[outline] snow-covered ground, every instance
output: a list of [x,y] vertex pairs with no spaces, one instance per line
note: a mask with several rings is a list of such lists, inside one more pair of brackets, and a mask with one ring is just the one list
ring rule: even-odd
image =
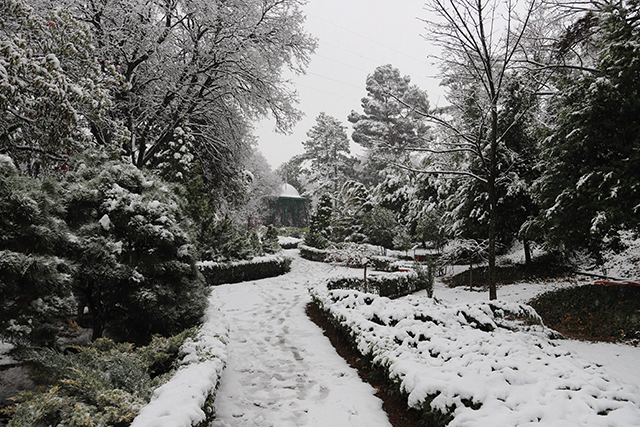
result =
[[290,274],[260,281],[218,286],[213,289],[212,299],[217,300],[230,325],[230,341],[227,348],[228,360],[214,406],[218,416],[211,427],[254,426],[268,427],[305,426],[335,426],[390,427],[388,420],[372,387],[362,382],[358,375],[335,351],[320,329],[307,318],[304,307],[310,300],[306,285],[309,280],[335,275],[360,274],[359,271],[312,262],[295,257]]
[[[373,388],[361,381],[357,374],[335,351],[320,329],[307,318],[304,307],[311,300],[307,285],[322,278],[347,275],[361,276],[362,270],[334,266],[300,259],[297,250],[288,250],[286,254],[294,257],[291,272],[283,276],[251,282],[218,286],[212,289],[211,300],[217,315],[210,315],[202,331],[220,331],[221,323],[227,323],[230,327],[226,349],[227,365],[221,376],[220,385],[214,405],[217,415],[210,427],[271,426],[390,426]],[[631,391],[630,401],[640,401],[640,348],[628,345],[601,343],[588,343],[569,340],[554,340],[555,353],[576,361],[573,373],[578,379],[583,377],[580,370],[588,366],[591,371],[608,378],[615,389],[601,392],[616,394],[616,390]],[[575,282],[557,281],[500,286],[497,298],[508,303],[524,303],[538,294],[560,287],[573,286]],[[446,305],[471,304],[489,299],[487,292],[470,291],[462,288],[450,289],[437,279],[434,291],[435,296]],[[192,402],[201,403],[202,399],[194,393],[192,401],[170,399],[171,394],[160,390],[156,397],[168,398],[171,403],[163,403],[165,414],[175,414],[179,420],[181,410],[190,420],[189,411],[196,411]],[[554,367],[550,357],[551,370],[564,369],[567,365]],[[425,296],[419,293],[405,298],[420,299]],[[555,425],[566,425],[559,421]]]
[[[307,282],[338,275],[361,275],[362,271],[312,262],[295,257],[290,274],[275,278],[213,288],[213,297],[218,300],[231,327],[227,369],[223,374],[215,405],[218,416],[211,427],[252,426],[361,426],[389,425],[370,386],[362,383],[355,372],[338,356],[320,330],[308,320],[303,310],[310,298],[306,290]],[[552,366],[550,378],[555,371],[571,368],[575,379],[588,378],[580,372],[586,367],[614,383],[604,395],[609,396],[607,403],[615,402],[616,395],[631,390],[635,400],[640,401],[640,369],[636,361],[640,359],[640,347],[602,343],[586,343],[568,340],[554,340],[554,355],[540,365],[553,361],[560,354],[563,361],[556,368]],[[526,302],[536,295],[559,287],[574,286],[574,281],[558,281],[501,286],[498,291],[499,299],[509,302]],[[454,305],[488,300],[487,293],[447,287],[438,279],[435,286],[435,296],[444,303]],[[553,413],[543,413],[548,425],[553,425]],[[555,410],[562,409],[562,404],[552,405]],[[586,425],[578,420],[574,420],[575,425]],[[297,251],[287,251],[291,256]],[[475,389],[479,385],[468,385]]]

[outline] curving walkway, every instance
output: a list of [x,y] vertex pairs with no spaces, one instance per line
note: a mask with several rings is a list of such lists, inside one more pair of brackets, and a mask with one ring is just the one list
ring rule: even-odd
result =
[[[309,320],[305,313],[305,306],[310,300],[305,284],[309,280],[341,274],[357,274],[361,272],[303,260],[295,254],[291,272],[283,276],[251,282],[218,286],[213,289],[212,298],[224,313],[230,326],[230,341],[227,348],[228,359],[214,406],[217,416],[210,427],[258,426],[263,427],[311,426],[316,427],[391,427],[386,414],[382,409],[382,402],[374,396],[375,390],[359,378],[357,374],[337,353],[319,328]],[[298,251],[288,251],[291,256]]]

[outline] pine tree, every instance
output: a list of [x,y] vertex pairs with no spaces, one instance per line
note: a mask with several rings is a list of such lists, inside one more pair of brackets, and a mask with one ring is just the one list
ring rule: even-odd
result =
[[637,179],[640,168],[640,31],[637,19],[639,7],[636,1],[623,4],[607,3],[591,23],[599,22],[596,43],[599,54],[595,69],[566,75],[559,83],[561,94],[554,106],[558,120],[545,144],[542,175],[535,186],[543,208],[534,226],[546,233],[547,243],[552,248],[564,251],[586,249],[597,258],[607,246],[615,247],[618,243],[617,230],[640,228],[640,187]]
[[338,120],[322,112],[316,117],[316,123],[307,133],[308,139],[302,143],[305,149],[304,158],[310,163],[305,172],[309,186],[316,197],[324,193],[328,193],[335,199],[343,185],[349,177],[354,160],[349,156],[350,152],[349,142],[346,131],[346,127]]
[[305,237],[305,243],[310,246],[322,249],[326,248],[329,244],[329,240],[332,234],[332,228],[333,206],[332,198],[327,194],[323,194],[320,199],[312,216],[310,222],[309,231]]
[[76,238],[70,254],[78,263],[74,290],[81,304],[89,310],[94,340],[106,334],[114,338],[141,343],[147,342],[153,334],[168,335],[198,323],[207,304],[203,278],[196,268],[196,248],[191,235],[191,224],[183,213],[186,202],[183,188],[163,182],[160,178],[121,161],[106,161],[102,156],[91,153],[78,160],[74,172],[68,174],[65,181],[67,220]]
[[11,158],[0,154],[0,336],[4,339],[22,343],[53,344],[54,332],[50,325],[55,319],[73,316],[75,306],[72,292],[72,277],[76,269],[74,264],[61,256],[70,242],[66,224],[61,220],[62,212],[58,184],[49,180],[44,181],[20,175]]

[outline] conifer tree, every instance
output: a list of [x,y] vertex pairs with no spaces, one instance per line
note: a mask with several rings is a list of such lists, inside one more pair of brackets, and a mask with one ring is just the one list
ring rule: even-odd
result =
[[637,2],[620,3],[608,2],[598,14],[591,13],[590,25],[599,25],[591,30],[599,55],[594,69],[566,74],[559,82],[561,94],[554,106],[558,120],[545,144],[544,158],[541,164],[542,174],[535,187],[542,206],[541,213],[531,226],[546,233],[547,242],[551,248],[567,251],[586,249],[598,259],[603,248],[618,245],[617,230],[638,229],[640,225],[640,187],[637,180],[640,167],[640,28],[637,18],[640,8]]
[[51,180],[43,181],[20,175],[11,158],[0,154],[0,336],[4,339],[22,343],[53,344],[54,334],[49,324],[57,318],[72,316],[75,306],[72,294],[72,279],[76,265],[61,256],[69,244],[67,228],[61,218],[63,212],[59,198],[59,190],[57,184]]
[[168,335],[198,323],[207,305],[203,278],[196,268],[196,248],[190,233],[190,223],[183,212],[186,202],[181,187],[169,184],[148,172],[144,172],[130,164],[117,161],[105,161],[102,155],[91,153],[78,161],[74,172],[68,174],[65,180],[67,221],[77,238],[71,251],[78,264],[74,290],[79,300],[89,310],[94,340],[106,334],[116,339],[144,343],[154,334]]

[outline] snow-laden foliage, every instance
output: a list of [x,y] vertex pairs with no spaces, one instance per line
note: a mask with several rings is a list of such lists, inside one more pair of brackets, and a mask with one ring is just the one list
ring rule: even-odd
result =
[[588,73],[569,74],[559,79],[558,85],[562,92],[553,105],[558,118],[545,145],[544,155],[540,166],[542,174],[535,188],[541,207],[540,215],[528,224],[531,229],[544,234],[549,247],[566,251],[586,249],[598,258],[607,246],[614,248],[619,244],[618,231],[640,228],[640,188],[637,177],[640,166],[640,85],[637,77],[640,72],[640,31],[637,20],[638,4],[630,3],[605,4],[599,13],[591,15],[590,26],[598,36],[593,41],[597,51],[595,68]]
[[187,338],[180,348],[180,353],[184,355],[179,364],[177,371],[173,373],[170,380],[154,390],[150,402],[142,408],[132,423],[131,427],[178,427],[199,425],[212,418],[211,408],[227,358],[226,351],[226,346],[229,340],[229,327],[218,307],[211,305],[207,311],[202,326],[193,337]]
[[351,138],[366,149],[368,158],[366,167],[372,176],[372,185],[378,183],[383,174],[377,175],[389,166],[388,162],[397,160],[396,156],[401,155],[406,148],[422,146],[428,137],[429,127],[419,112],[429,110],[427,93],[411,83],[410,76],[402,76],[399,70],[388,64],[376,68],[373,73],[367,76],[366,83],[367,96],[361,99],[362,114],[355,111],[351,112],[348,119],[353,124],[354,130]]
[[63,256],[71,240],[66,225],[61,219],[63,212],[57,184],[48,180],[42,181],[20,176],[11,158],[0,154],[0,334],[2,338],[25,343],[35,341],[41,344],[52,344],[53,332],[46,324],[56,318],[68,316],[74,309],[75,304],[71,292],[76,265]]
[[[174,374],[173,369],[177,366],[201,363],[205,357],[209,363],[222,365],[224,345],[217,336],[202,338],[203,331],[186,330],[181,334],[167,338],[155,337],[148,346],[135,348],[132,344],[125,343],[117,344],[110,340],[102,338],[87,346],[74,348],[75,352],[61,353],[51,349],[29,350],[25,357],[33,367],[33,379],[41,386],[39,391],[24,393],[19,396],[17,405],[12,409],[13,415],[9,425],[16,427],[55,423],[61,421],[67,426],[108,425],[128,425],[144,405],[151,399],[155,389],[169,380]],[[220,366],[213,374],[219,374]]]
[[95,60],[89,28],[73,18],[67,11],[55,10],[41,17],[21,0],[4,0],[0,5],[0,149],[18,161],[27,165],[32,173],[37,173],[40,166],[49,162],[64,162],[69,155],[86,145],[87,139],[82,133],[90,121],[107,127],[107,113],[112,104],[106,87],[118,85],[117,74],[109,67],[100,68],[100,64]]
[[88,308],[95,338],[101,337],[104,331],[115,338],[146,342],[155,333],[168,334],[194,325],[202,315],[206,303],[203,278],[196,268],[196,246],[190,234],[191,224],[185,216],[183,210],[185,203],[181,188],[166,183],[156,176],[138,169],[133,165],[116,161],[105,161],[97,155],[79,159],[74,172],[67,175],[64,183],[67,214],[66,218],[76,238],[71,253],[79,265],[75,282],[75,291],[82,305]]
[[[182,137],[176,130],[180,128],[193,138],[190,154],[197,158],[210,186],[222,192],[241,175],[241,159],[250,149],[251,121],[270,115],[274,117],[279,130],[288,130],[301,115],[295,108],[296,94],[282,75],[285,69],[298,73],[304,70],[316,43],[303,29],[302,1],[296,0],[195,0],[181,0],[165,2],[138,0],[87,2],[80,0],[44,1],[52,8],[65,7],[71,14],[89,25],[100,61],[117,68],[127,84],[114,91],[116,102],[113,114],[122,120],[129,133],[129,139],[119,146],[137,167],[153,167],[174,157],[184,145],[175,143]],[[91,128],[93,136],[101,144],[108,144],[112,136],[110,130],[98,125]]]
[[640,400],[635,389],[620,384],[597,366],[586,363],[554,345],[554,333],[542,325],[540,318],[532,308],[522,304],[496,301],[454,305],[448,305],[423,296],[411,296],[395,300],[351,290],[328,290],[322,283],[310,289],[313,298],[353,339],[359,351],[385,370],[407,397],[409,406],[422,410],[427,419],[449,426],[523,425],[533,423],[543,426],[565,425],[570,426],[634,426],[640,416]]
[[328,247],[330,239],[332,235],[332,228],[333,206],[332,200],[329,194],[323,194],[320,199],[313,214],[312,214],[308,233],[305,236],[305,244],[320,249]]
[[349,156],[350,151],[346,128],[339,120],[322,112],[316,118],[316,123],[307,133],[307,140],[302,143],[305,149],[303,156],[309,165],[303,169],[308,188],[312,189],[311,194],[316,201],[323,194],[329,194],[335,199],[352,171],[353,167],[353,159]]

